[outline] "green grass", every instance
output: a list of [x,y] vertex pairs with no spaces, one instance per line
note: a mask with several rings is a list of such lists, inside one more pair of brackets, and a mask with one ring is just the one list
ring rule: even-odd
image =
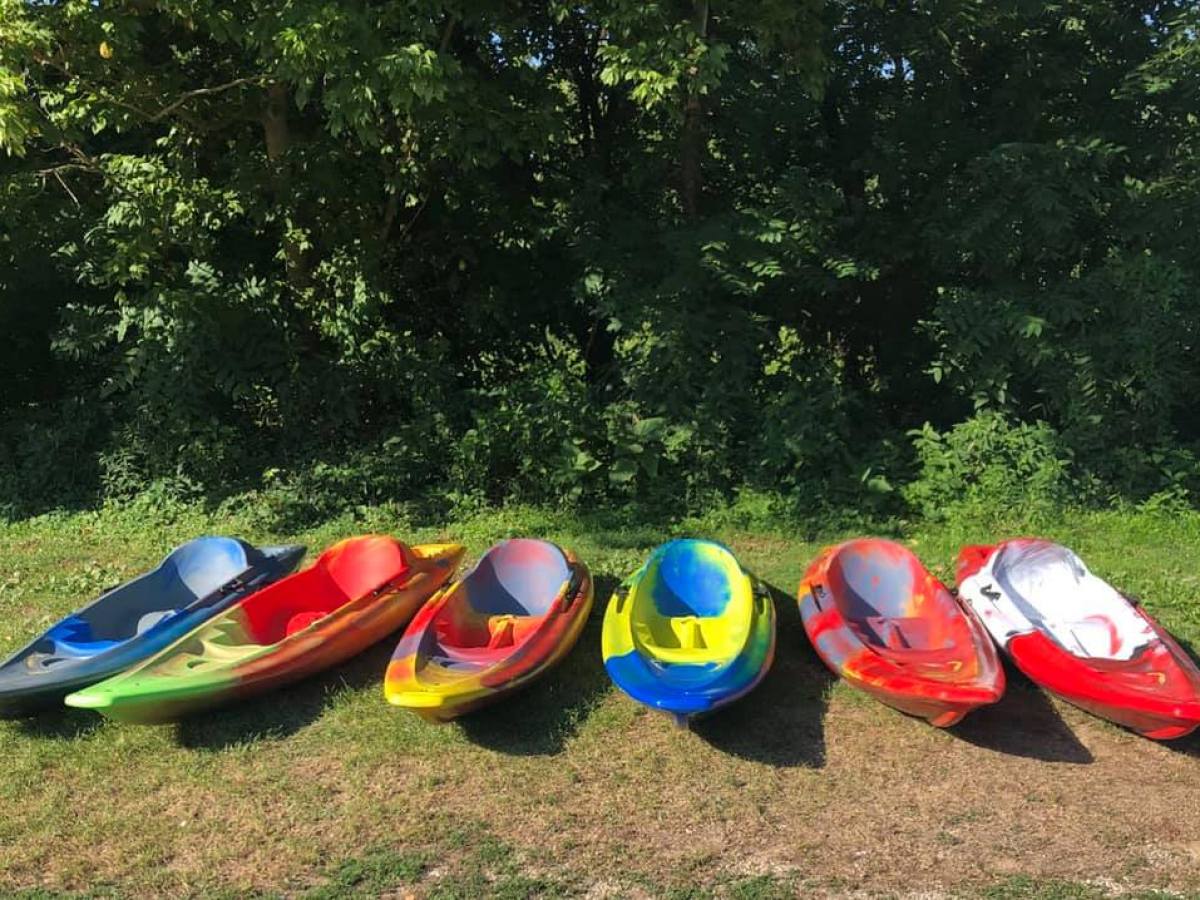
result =
[[[1041,880],[1022,876],[1017,876],[981,889],[977,895],[984,900],[1103,900],[1114,895],[1113,891],[1096,885],[1052,879]],[[1179,895],[1147,890],[1122,891],[1120,896],[1133,900],[1162,900]]]
[[[485,513],[451,525],[413,524],[390,509],[365,509],[300,533],[283,533],[260,511],[132,507],[46,516],[0,525],[0,650],[10,650],[104,588],[146,568],[181,541],[202,533],[238,534],[256,541],[303,541],[313,552],[348,534],[385,530],[412,542],[453,538],[467,544],[473,557],[502,536],[542,535],[574,548],[596,576],[597,604],[579,645],[562,667],[520,696],[447,727],[432,726],[382,702],[381,677],[391,646],[384,644],[332,672],[267,696],[170,726],[139,729],[68,709],[0,726],[0,890],[179,895],[510,897],[569,895],[771,897],[807,894],[884,896],[928,889],[964,896],[1102,897],[1114,891],[1196,891],[1200,827],[1190,815],[1200,772],[1195,741],[1164,749],[1056,702],[1015,677],[1005,702],[946,733],[901,716],[836,681],[818,664],[803,634],[791,595],[806,566],[823,544],[854,532],[782,523],[742,509],[660,527],[609,517],[520,508]],[[776,664],[764,684],[746,699],[688,732],[646,713],[610,686],[599,657],[599,618],[611,589],[659,541],[684,533],[722,539],[775,590],[781,628]],[[1064,515],[1037,530],[1074,547],[1095,571],[1134,595],[1187,645],[1200,645],[1200,514],[1092,511]],[[950,581],[957,547],[1029,531],[1018,522],[991,526],[979,516],[943,524],[892,523],[879,529],[908,542],[933,570]]]

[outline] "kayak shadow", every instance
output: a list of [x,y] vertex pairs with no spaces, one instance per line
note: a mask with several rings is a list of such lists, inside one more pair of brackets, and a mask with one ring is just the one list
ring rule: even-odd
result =
[[1007,687],[1003,698],[997,703],[977,709],[947,731],[957,737],[974,745],[1006,754],[1049,762],[1080,764],[1091,764],[1094,760],[1093,755],[1079,740],[1063,720],[1045,693],[1005,660]]
[[1162,746],[1175,753],[1200,759],[1200,728],[1190,734],[1180,738],[1170,740],[1156,741]]
[[87,738],[102,728],[105,722],[104,718],[92,711],[86,711],[63,706],[41,711],[31,716],[14,720],[13,724],[24,735],[35,738],[67,741]]
[[379,686],[381,704],[383,675],[395,645],[395,635],[391,635],[344,663],[300,681],[245,700],[236,700],[208,711],[199,712],[176,723],[176,738],[179,745],[191,749],[219,751],[263,741],[279,740],[290,736],[318,719],[343,689],[357,690],[375,684]]
[[749,694],[710,716],[692,723],[693,732],[718,750],[742,758],[781,767],[822,768],[825,763],[824,717],[834,677],[813,650],[803,626],[795,598],[765,581],[776,609],[777,633],[774,663],[761,683]]
[[595,575],[594,580],[594,597],[593,606],[578,641],[563,661],[525,688],[488,706],[464,716],[456,722],[466,738],[477,745],[510,755],[545,756],[561,753],[568,742],[612,688],[600,652],[602,620],[608,601],[619,580],[611,575]]

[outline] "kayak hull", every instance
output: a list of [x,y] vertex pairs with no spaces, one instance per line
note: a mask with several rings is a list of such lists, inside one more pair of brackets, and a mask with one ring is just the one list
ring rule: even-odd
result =
[[976,708],[999,701],[1005,689],[1004,672],[988,634],[975,617],[957,603],[947,590],[906,547],[880,539],[856,539],[827,549],[809,566],[797,593],[802,622],[818,655],[835,674],[887,705],[938,727],[950,727]]
[[563,660],[578,641],[593,605],[593,582],[588,568],[571,552],[544,541],[517,538],[494,546],[467,575],[429,600],[405,630],[389,663],[383,689],[388,703],[409,710],[429,722],[444,723],[498,701],[529,685]]
[[0,665],[0,716],[23,716],[60,705],[68,694],[106,679],[145,661],[195,628],[296,568],[306,549],[301,546],[255,548],[233,538],[198,538],[172,551],[158,567],[105,593],[92,603],[55,624],[49,630]]
[[1168,632],[1138,605],[1089,572],[1079,558],[1065,548],[1048,541],[1025,538],[988,546],[964,547],[958,558],[959,596],[975,608],[993,636],[1017,666],[1032,681],[1071,704],[1152,739],[1167,740],[1185,736],[1200,726],[1200,670]]
[[762,681],[774,660],[776,641],[775,607],[764,585],[740,567],[730,549],[712,541],[689,539],[672,541],[658,547],[613,595],[606,610],[602,633],[602,650],[606,670],[615,684],[635,701],[669,716],[679,727],[741,699]]
[[[465,549],[455,544],[408,547],[382,535],[347,539],[325,551],[312,567],[273,585],[254,605],[240,604],[213,622],[205,624],[135,669],[66,698],[67,705],[92,709],[119,721],[141,724],[167,723],[207,709],[274,690],[342,663],[399,629],[434,592],[450,579]],[[341,592],[330,586],[334,570],[342,581],[352,581],[355,587]],[[280,639],[263,643],[264,635],[278,632]]]

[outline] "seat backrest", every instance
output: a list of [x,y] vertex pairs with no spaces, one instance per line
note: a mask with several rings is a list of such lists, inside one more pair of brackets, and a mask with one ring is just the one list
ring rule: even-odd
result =
[[670,541],[661,547],[650,562],[644,581],[651,586],[654,605],[663,617],[695,616],[703,618],[721,615],[734,595],[741,572],[731,552],[716,543],[692,539]]
[[467,598],[472,608],[479,614],[489,616],[501,615],[540,616],[547,612],[570,577],[570,566],[562,550],[550,542],[532,539],[511,539],[500,543],[490,549],[466,577]]
[[372,535],[345,540],[326,551],[316,562],[347,600],[362,597],[386,583],[401,579],[411,567],[408,551],[401,543],[387,536]]
[[237,539],[225,537],[203,537],[189,541],[172,552],[164,562],[163,568],[167,577],[175,579],[195,599],[207,596],[249,568],[257,551]]
[[961,609],[945,587],[928,573],[914,554],[905,547],[888,540],[869,538],[849,542],[839,547],[828,569],[830,595],[848,626],[861,641],[877,651],[925,651],[944,650],[969,637]]
[[839,608],[844,618],[868,622],[883,619],[907,617],[915,588],[915,574],[913,566],[906,549],[889,541],[869,539],[849,543],[840,548],[830,566],[830,585]]

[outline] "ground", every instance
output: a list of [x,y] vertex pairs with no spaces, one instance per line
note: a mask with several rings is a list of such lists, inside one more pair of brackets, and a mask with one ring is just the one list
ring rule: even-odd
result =
[[[1200,738],[1158,745],[1049,698],[1012,671],[1006,699],[945,732],[890,710],[832,678],[808,647],[793,597],[802,571],[823,544],[851,531],[712,518],[652,529],[526,509],[477,515],[452,526],[415,527],[383,508],[306,528],[234,511],[125,509],[47,515],[0,526],[0,651],[8,651],[105,587],[153,563],[175,544],[198,533],[238,533],[259,541],[302,540],[314,551],[349,533],[386,529],[407,540],[458,539],[476,556],[496,538],[516,534],[544,535],[576,549],[596,575],[597,600],[587,631],[565,664],[529,691],[455,725],[433,726],[382,701],[381,680],[391,641],[323,677],[175,725],[140,727],[110,723],[88,712],[65,710],[0,726],[0,892],[52,894],[466,897],[482,896],[690,897],[694,896],[1015,897],[1200,896]],[[655,543],[684,532],[724,539],[774,590],[780,625],[776,663],[765,682],[744,700],[688,731],[645,711],[610,686],[599,656],[599,623],[608,594]],[[1065,514],[1037,529],[1074,547],[1097,573],[1134,594],[1186,643],[1200,641],[1200,515],[1127,511]],[[993,540],[1028,526],[973,520],[889,526],[946,580],[960,544]]]

